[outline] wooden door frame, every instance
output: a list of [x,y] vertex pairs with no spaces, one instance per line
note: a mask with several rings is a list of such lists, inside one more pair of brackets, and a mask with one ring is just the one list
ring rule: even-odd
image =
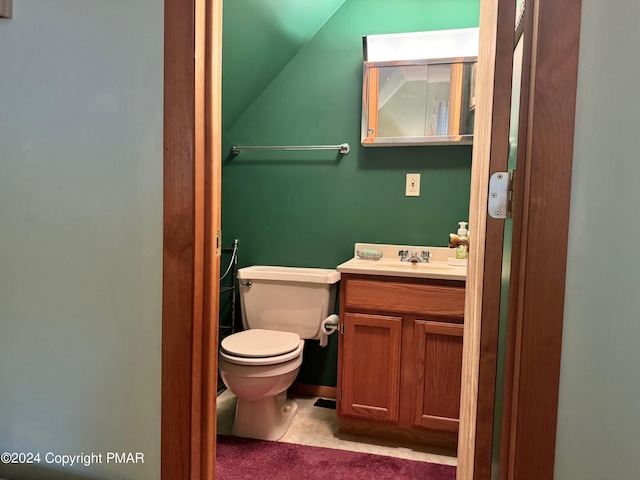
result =
[[[216,391],[219,256],[215,252],[215,233],[220,227],[220,170],[221,32],[222,0],[165,0],[164,180],[161,462],[163,480],[212,479],[215,475],[215,403]],[[514,224],[513,292],[514,318],[510,322],[508,369],[505,396],[505,434],[502,446],[504,478],[551,478],[553,470],[565,273],[565,262],[573,138],[580,11],[580,0],[528,0],[532,7],[533,57],[525,160],[526,180],[519,191],[521,221]],[[510,89],[511,50],[507,59],[503,42],[509,34],[503,25],[513,25],[513,0],[481,0],[481,54],[485,67],[479,67],[476,130],[472,175],[470,221],[472,235],[466,297],[463,380],[459,445],[458,480],[489,479],[495,393],[500,255],[495,248],[503,226],[486,217],[488,175],[506,162],[505,97],[499,94]],[[530,324],[543,318],[533,329]],[[494,112],[483,118],[481,112]]]
[[[500,308],[504,222],[487,218],[488,181],[493,172],[507,170],[510,117],[515,11],[515,1],[482,0],[481,5],[480,32],[481,36],[476,91],[476,126],[472,167],[470,218],[471,235],[465,306],[465,327],[463,353],[463,378],[458,449],[458,479],[489,479],[491,472]],[[491,116],[482,116],[482,112],[490,112]]]
[[161,477],[166,480],[187,480],[212,479],[215,475],[215,455],[219,278],[219,249],[217,232],[220,228],[221,134],[221,36],[222,0],[165,0],[164,69],[164,170],[162,336]]
[[553,479],[554,467],[566,272],[566,268],[578,66],[581,8],[581,0],[528,0],[526,27],[532,33],[525,40],[524,56],[529,56],[530,71],[522,85],[528,87],[522,108],[527,118],[518,143],[524,147],[519,153],[518,166],[524,180],[517,183],[515,206],[512,269],[511,278],[516,280],[510,292],[504,403],[500,471],[500,479]]
[[[567,244],[577,77],[581,0],[527,0],[527,35],[525,49],[521,111],[525,112],[525,120],[520,123],[518,170],[515,188],[515,202],[502,428],[500,479],[552,479],[554,466]],[[502,244],[502,221],[487,218],[487,186],[490,173],[506,168],[508,122],[504,125],[507,112],[504,100],[511,97],[512,42],[503,26],[514,29],[513,0],[483,0],[481,6],[481,65],[478,74],[478,105],[472,174],[470,221],[472,230],[465,317],[465,339],[458,467],[458,480],[484,480],[490,478],[495,395]]]

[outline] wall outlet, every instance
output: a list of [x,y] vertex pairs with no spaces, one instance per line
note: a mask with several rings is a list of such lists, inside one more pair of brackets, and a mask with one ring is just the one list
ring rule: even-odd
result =
[[406,176],[406,189],[405,196],[420,196],[420,173],[407,173]]

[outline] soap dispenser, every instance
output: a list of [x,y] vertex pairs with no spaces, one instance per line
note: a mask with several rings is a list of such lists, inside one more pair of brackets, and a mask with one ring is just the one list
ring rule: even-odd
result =
[[467,259],[468,255],[468,237],[467,222],[462,221],[458,222],[459,228],[457,234],[459,238],[459,242],[455,250],[455,255],[456,259]]
[[462,221],[457,223],[459,224],[459,229],[457,230],[457,234],[451,233],[449,235],[449,248],[455,249],[455,256],[447,258],[447,262],[449,265],[462,266],[467,266],[468,250],[468,237],[467,222]]

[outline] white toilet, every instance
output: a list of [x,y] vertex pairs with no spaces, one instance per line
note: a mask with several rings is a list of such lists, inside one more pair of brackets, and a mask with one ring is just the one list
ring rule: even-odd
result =
[[336,285],[340,278],[340,273],[330,269],[263,266],[252,266],[238,270],[242,318],[244,330],[223,339],[219,353],[219,368],[221,377],[228,389],[238,397],[236,412],[232,433],[237,436],[268,440],[278,440],[286,432],[298,409],[296,402],[286,399],[286,392],[298,374],[302,361],[304,339],[321,339],[321,323],[333,313],[336,299]]

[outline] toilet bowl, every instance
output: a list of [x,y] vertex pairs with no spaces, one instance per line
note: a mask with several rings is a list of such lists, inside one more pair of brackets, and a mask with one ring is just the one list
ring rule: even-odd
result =
[[238,397],[232,433],[237,436],[268,440],[276,440],[284,436],[299,407],[293,400],[287,399],[286,392],[294,381],[300,369],[305,339],[320,339],[320,324],[332,312],[335,305],[336,284],[341,275],[336,271],[324,269],[258,266],[239,269],[241,307],[244,331],[229,336],[222,340],[219,353],[219,369],[221,377],[228,389]]
[[[295,334],[288,332],[282,332],[257,329],[240,332],[235,338],[227,337],[222,343],[219,359],[219,367],[223,381],[229,390],[237,396],[236,416],[232,431],[232,435],[269,440],[277,440],[283,436],[297,412],[297,403],[286,398],[286,391],[296,378],[301,366],[304,341]],[[267,337],[271,343],[281,335],[285,337],[295,337],[296,344],[294,349],[290,350],[286,340],[294,340],[294,338],[283,338],[283,353],[259,356],[250,349],[247,353],[247,345],[259,342],[261,337]],[[235,340],[236,350],[231,350],[225,340]]]

